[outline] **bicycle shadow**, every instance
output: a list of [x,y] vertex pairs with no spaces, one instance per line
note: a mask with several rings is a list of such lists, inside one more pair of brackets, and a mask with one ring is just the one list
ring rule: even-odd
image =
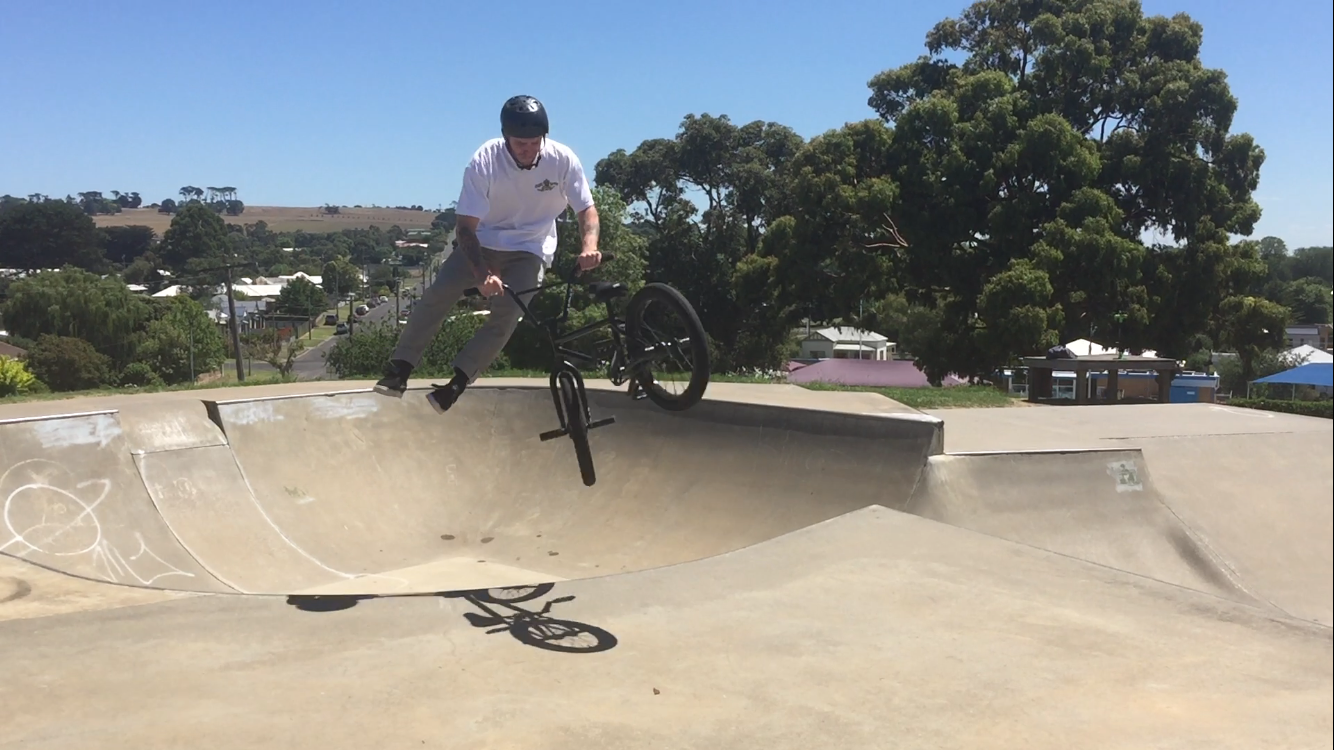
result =
[[542,583],[537,585],[406,594],[320,595],[290,595],[285,599],[287,604],[305,612],[331,612],[349,609],[364,600],[431,596],[463,599],[484,612],[465,612],[464,617],[474,628],[486,628],[486,634],[507,632],[522,644],[545,650],[563,653],[597,653],[607,651],[618,645],[618,639],[605,629],[582,622],[552,617],[548,614],[554,605],[566,603],[576,599],[570,595],[547,600],[539,610],[526,609],[516,605],[538,599],[554,590],[555,583]]

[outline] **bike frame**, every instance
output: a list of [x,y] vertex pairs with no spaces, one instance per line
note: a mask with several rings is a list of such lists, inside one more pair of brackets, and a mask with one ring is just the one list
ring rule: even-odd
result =
[[[583,413],[583,423],[586,430],[614,423],[614,418],[592,421],[582,374],[571,359],[594,365],[603,365],[602,360],[569,348],[565,344],[583,337],[605,326],[611,328],[615,347],[611,361],[607,363],[607,376],[617,387],[628,380],[624,375],[639,363],[626,364],[621,362],[624,357],[624,322],[618,319],[610,304],[606,304],[608,317],[565,334],[557,333],[558,326],[568,319],[573,295],[575,271],[568,276],[559,280],[567,286],[562,312],[554,318],[541,320],[522,299],[523,295],[535,294],[554,285],[543,283],[529,289],[517,291],[502,282],[503,292],[512,297],[526,320],[546,333],[552,352],[552,362],[549,383],[554,405],[560,422],[560,428],[541,434],[540,439],[547,440],[567,433],[570,428],[569,416],[561,395],[560,382],[562,378],[570,381],[577,396],[579,407]],[[464,292],[470,296],[481,293],[475,287]],[[615,258],[610,255],[603,255],[604,263]]]
[[[582,375],[574,362],[605,368],[608,379],[618,387],[629,380],[627,373],[652,360],[653,356],[642,356],[633,360],[627,359],[625,343],[625,321],[619,318],[609,303],[605,303],[608,315],[600,320],[563,334],[558,333],[558,326],[568,320],[575,282],[573,276],[559,280],[566,288],[561,314],[544,320],[536,316],[522,298],[523,294],[536,294],[558,284],[543,283],[528,289],[516,291],[507,285],[503,285],[504,292],[512,297],[520,309],[523,318],[545,332],[552,351],[552,388],[557,386],[556,376],[562,371],[569,371],[574,378],[582,397],[583,389]],[[565,345],[594,333],[604,327],[610,328],[614,346],[611,360],[604,362],[598,358],[570,348]],[[604,262],[610,262],[615,256],[604,256]]]

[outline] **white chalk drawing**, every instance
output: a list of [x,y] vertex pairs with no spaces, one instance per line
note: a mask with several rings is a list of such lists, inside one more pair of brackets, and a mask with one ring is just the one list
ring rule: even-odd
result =
[[151,550],[138,532],[132,533],[137,549],[128,556],[105,535],[97,510],[111,493],[112,481],[102,478],[73,483],[71,474],[61,465],[44,459],[33,459],[15,464],[0,477],[0,493],[4,493],[0,539],[7,533],[9,538],[0,545],[0,551],[22,558],[33,554],[64,558],[84,558],[89,569],[109,582],[151,585],[166,576],[195,576],[168,563]]
[[374,396],[358,396],[354,395],[311,400],[309,406],[312,416],[321,419],[332,419],[365,418],[377,413],[383,401],[382,397]]
[[1114,478],[1116,491],[1120,493],[1124,492],[1143,491],[1143,486],[1136,464],[1133,460],[1110,462],[1107,468],[1108,474]]
[[226,421],[238,425],[246,425],[271,422],[283,420],[283,416],[277,413],[272,402],[260,401],[220,405],[219,412]]
[[32,423],[29,428],[45,450],[87,445],[97,445],[103,449],[113,440],[122,434],[121,427],[113,414],[100,414],[82,418],[54,419]]

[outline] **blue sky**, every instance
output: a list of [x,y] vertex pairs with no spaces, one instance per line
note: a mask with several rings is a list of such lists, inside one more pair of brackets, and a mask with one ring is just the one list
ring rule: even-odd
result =
[[[414,2],[350,3],[238,0],[226,3],[138,1],[121,3],[0,1],[0,193],[63,195],[89,189],[139,191],[148,202],[174,196],[181,185],[236,185],[240,199],[252,205],[391,204],[447,205],[457,197],[462,168],[479,143],[496,134],[498,105],[513,93],[532,93],[549,105],[555,138],[572,146],[590,168],[616,148],[632,149],[645,138],[672,136],[686,113],[728,114],[737,123],[760,119],[786,123],[806,138],[873,115],[866,102],[870,77],[922,54],[924,35],[935,22],[958,13],[966,2],[894,3],[845,0],[782,5],[748,0],[660,3]],[[1204,62],[1225,69],[1240,106],[1233,130],[1252,132],[1267,153],[1257,197],[1265,212],[1254,236],[1278,235],[1291,247],[1334,244],[1331,4],[1313,1],[1145,0],[1148,14],[1188,13],[1205,25]]]

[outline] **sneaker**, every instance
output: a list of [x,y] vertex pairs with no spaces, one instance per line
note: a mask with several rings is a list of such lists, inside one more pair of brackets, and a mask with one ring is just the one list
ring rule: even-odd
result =
[[373,390],[377,393],[396,398],[401,398],[406,391],[409,377],[413,368],[410,364],[401,360],[391,360],[386,367],[385,376],[376,383]]
[[456,368],[454,377],[449,383],[442,385],[432,383],[433,391],[426,396],[428,403],[436,412],[442,414],[449,410],[466,388],[468,380],[467,376]]

